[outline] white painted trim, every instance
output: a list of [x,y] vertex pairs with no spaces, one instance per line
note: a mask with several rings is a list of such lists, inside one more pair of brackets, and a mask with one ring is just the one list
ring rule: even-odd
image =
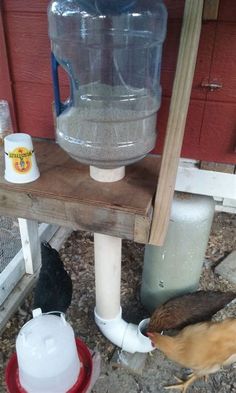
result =
[[20,234],[21,236],[22,249],[24,257],[25,263],[25,271],[29,274],[33,274],[36,269],[40,266],[41,260],[39,234],[38,226],[38,222],[33,220],[29,220],[21,218],[18,218]]
[[196,161],[188,160],[180,160],[180,164],[178,170],[175,188],[176,191],[188,192],[189,193],[205,195],[222,198],[236,199],[236,174],[231,174],[213,171],[203,170],[196,167]]

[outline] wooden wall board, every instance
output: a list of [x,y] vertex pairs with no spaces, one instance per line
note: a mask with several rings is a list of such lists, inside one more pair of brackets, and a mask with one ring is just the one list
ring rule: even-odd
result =
[[[232,102],[236,103],[236,23],[230,23],[222,23],[218,24],[216,32],[214,51],[212,60],[212,64],[210,76],[210,82],[216,82],[222,84],[222,88],[212,91],[208,92],[207,100],[210,101],[228,102]],[[234,117],[236,123],[236,118],[234,115]]]
[[218,19],[219,21],[230,22],[236,22],[236,4],[235,0],[220,0],[219,10]]
[[45,13],[47,9],[48,3],[49,5],[50,0],[42,0],[38,1],[26,0],[20,0],[22,1],[16,0],[3,0],[4,8],[5,11],[9,12],[30,13]]
[[182,19],[183,15],[184,9],[185,0],[164,0],[164,2],[167,8],[168,12],[168,18],[171,19]]
[[[46,15],[21,13],[7,13],[5,18],[6,32],[8,39],[9,51],[13,78],[14,82],[23,81],[34,83],[51,83],[50,56],[50,42],[48,36],[48,27]],[[36,29],[32,29],[34,25]]]
[[31,83],[23,82],[19,82],[14,85],[15,95],[17,103],[19,131],[28,133],[35,137],[48,138],[55,139],[55,132],[53,122],[53,114],[52,110],[53,96],[53,92],[52,85],[34,84],[33,86]]
[[[200,143],[200,155],[203,160],[232,164],[236,164],[236,154],[235,150],[236,146],[236,122],[235,118],[236,110],[236,103],[212,102],[207,102],[203,122]],[[225,116],[221,116],[223,112]]]
[[[50,41],[48,35],[48,25],[47,16],[35,13],[30,14],[20,13],[7,13],[5,18],[6,32],[8,39],[8,44],[11,63],[13,82],[19,82],[38,83],[52,85],[50,58]],[[66,75],[60,67],[60,85],[68,85],[68,79]],[[37,28],[32,29],[33,25]]]
[[[205,106],[205,102],[201,100],[191,100],[190,103],[187,116],[184,137],[181,154],[182,157],[191,158],[195,158],[199,151],[200,145],[200,138],[199,136],[201,132],[202,123],[204,115]],[[164,97],[162,101],[162,108],[158,116],[157,124],[158,134],[156,146],[154,153],[161,154],[164,145],[165,135],[168,119],[170,100],[170,98],[166,98]]]
[[9,63],[9,52],[7,47],[6,36],[3,11],[2,4],[0,1],[0,60],[0,99],[4,99],[8,101],[10,109],[14,130],[18,129],[17,128],[17,123],[15,111],[15,104],[13,91],[12,86],[11,73]]
[[[191,95],[191,99],[198,99],[205,100],[207,95],[207,90],[201,87],[202,82],[208,81],[210,75],[213,49],[216,31],[216,25],[213,23],[204,23],[202,26],[201,36],[200,37],[199,48],[196,66],[192,88]],[[163,90],[163,95],[170,97],[172,93],[173,84],[176,67],[177,58],[179,45],[179,41],[182,22],[181,20],[173,20],[168,23],[167,37],[164,44],[163,51],[161,78],[161,83]]]

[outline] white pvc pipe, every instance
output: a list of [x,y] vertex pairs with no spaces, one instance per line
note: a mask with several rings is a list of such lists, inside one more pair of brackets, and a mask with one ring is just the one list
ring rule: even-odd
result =
[[[154,349],[149,338],[142,334],[142,330],[147,323],[147,320],[141,321],[139,325],[130,324],[122,319],[122,311],[120,305],[121,260],[121,239],[116,237],[95,233],[94,234],[95,272],[96,301],[95,316],[96,323],[101,331],[110,341],[124,350],[132,353],[137,352],[149,352]],[[121,175],[125,173],[124,167],[113,169],[115,170],[104,170],[94,167],[90,167],[90,174],[96,181],[115,181],[119,180]]]
[[90,176],[95,180],[101,182],[115,182],[120,180],[124,177],[125,173],[125,168],[124,166],[112,169],[106,169],[94,167],[95,166],[90,166]]
[[151,352],[154,348],[149,338],[145,336],[142,332],[147,325],[149,320],[145,319],[140,322],[138,326],[132,323],[128,323],[122,319],[122,313],[121,308],[118,315],[113,319],[106,319],[100,318],[95,309],[94,313],[95,315],[95,321],[97,325],[105,337],[109,339],[112,343],[124,350],[128,352],[133,353],[137,352],[144,353]]
[[121,239],[114,237],[96,233],[94,233],[94,242],[95,264],[95,275],[96,297],[96,307],[97,313],[101,318],[108,319],[113,319],[120,313],[120,291],[121,269]]

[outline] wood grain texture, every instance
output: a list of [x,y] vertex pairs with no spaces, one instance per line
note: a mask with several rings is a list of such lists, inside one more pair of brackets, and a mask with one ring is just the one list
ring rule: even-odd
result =
[[[202,88],[201,85],[204,80],[208,81],[210,74],[216,29],[216,24],[212,23],[206,23],[202,26],[197,59],[191,93],[191,99],[196,99],[205,100],[207,96],[207,90]],[[161,77],[161,83],[163,90],[163,95],[170,97],[172,93],[173,84],[175,75],[181,28],[181,20],[172,20],[168,22],[167,35],[163,50],[162,68]]]
[[17,123],[15,109],[15,105],[12,86],[9,62],[8,52],[6,42],[4,19],[3,12],[2,4],[0,1],[0,99],[4,99],[8,101],[10,108],[11,116],[14,130],[18,129],[17,128]]
[[[140,216],[149,218],[158,175],[159,161],[158,157],[147,157],[138,163],[127,167],[125,178],[115,183],[98,183],[89,177],[89,168],[73,160],[55,143],[35,142],[36,156],[41,176],[37,181],[26,184],[15,184],[7,183],[3,177],[3,163],[0,172],[0,214],[21,217],[78,229],[107,234],[134,240],[137,228],[136,219]],[[142,224],[138,237],[139,241],[147,242],[147,226]]]
[[221,172],[225,173],[234,174],[235,166],[230,164],[225,164],[213,162],[201,161],[200,164],[200,169],[212,171]]
[[236,22],[236,4],[235,0],[221,0],[220,2],[218,19],[219,21],[230,22]]
[[53,94],[52,85],[33,84],[25,82],[19,82],[14,85],[15,95],[17,104],[19,127],[19,131],[28,133],[34,137],[48,138],[55,139],[55,132],[53,122],[53,114],[52,110]]
[[22,1],[16,0],[2,0],[3,2],[4,9],[8,12],[33,13],[46,13],[47,11],[47,7],[50,1],[51,0],[42,0],[38,1],[26,0],[20,0]]
[[[201,100],[191,100],[189,106],[183,142],[181,153],[181,157],[192,158],[199,154],[200,144],[200,137],[202,125],[205,109],[205,102]],[[165,140],[165,135],[167,128],[168,117],[170,104],[170,98],[166,98],[164,97],[162,101],[162,106],[158,116],[157,124],[158,134],[156,147],[154,151],[155,153],[160,154],[162,153]]]
[[[213,91],[209,91],[207,95],[207,100],[210,101],[228,102],[232,102],[236,103],[236,34],[236,23],[219,23],[217,26],[215,41],[214,51],[212,59],[212,64],[210,76],[210,82],[216,82],[221,84],[223,88]],[[234,118],[236,122],[236,113]],[[226,114],[221,117],[223,118]]]
[[168,122],[164,148],[161,164],[160,174],[158,183],[153,216],[150,239],[150,243],[154,245],[163,245],[165,238],[167,232],[176,178],[178,165],[183,139],[193,79],[201,30],[201,22],[203,5],[203,1],[186,0],[178,59]]
[[168,14],[168,18],[171,19],[182,19],[184,10],[184,6],[185,0],[164,0],[164,2],[167,8]]
[[204,0],[203,18],[205,20],[217,20],[218,16],[219,6],[220,0]]
[[[236,165],[236,154],[235,150],[236,144],[236,103],[207,102],[203,120],[200,142],[200,155],[203,160],[232,164]],[[223,112],[224,116],[221,116]]]

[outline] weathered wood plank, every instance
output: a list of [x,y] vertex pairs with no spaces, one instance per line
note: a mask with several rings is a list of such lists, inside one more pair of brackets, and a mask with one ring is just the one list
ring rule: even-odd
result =
[[25,272],[28,274],[32,274],[38,269],[41,264],[41,258],[40,245],[39,234],[38,221],[30,220],[20,218],[18,219],[21,238],[23,255],[24,255],[25,267]]
[[203,0],[196,1],[194,0],[186,0],[178,59],[175,79],[172,96],[166,136],[156,196],[150,239],[150,243],[156,245],[162,245],[164,241],[167,232],[172,201],[174,192],[175,183],[185,127],[195,67],[200,36],[203,4]]
[[[147,157],[141,161],[128,167],[125,178],[118,182],[112,183],[99,183],[90,178],[88,167],[73,160],[55,143],[35,142],[36,157],[41,175],[37,181],[26,184],[12,184],[5,181],[3,176],[4,172],[3,162],[0,168],[0,214],[57,224],[63,226],[111,235],[134,240],[135,221],[137,216],[148,217],[156,187],[160,159],[156,157]],[[143,243],[147,241],[147,225],[141,226],[138,237]]]
[[44,222],[57,224],[58,225],[72,228],[74,230],[85,230],[94,232],[98,232],[106,234],[125,238],[133,240],[134,222],[135,215],[131,213],[120,212],[116,210],[96,207],[96,205],[92,205],[81,203],[61,201],[56,199],[43,197],[42,195],[37,197],[31,194],[23,193],[19,193],[7,190],[0,189],[0,214],[13,217],[20,217],[35,220],[39,219]]
[[220,1],[218,0],[204,0],[203,18],[205,20],[217,20],[218,16],[219,6]]
[[229,173],[234,174],[235,165],[227,164],[212,162],[205,161],[201,161],[200,164],[200,169],[208,170],[213,171],[221,172],[225,173]]
[[139,243],[144,243],[144,244],[148,243],[149,239],[150,228],[151,224],[151,216],[152,208],[148,217],[147,216],[141,217],[143,216],[137,216],[135,217],[134,230],[134,241],[138,242]]
[[[157,157],[146,157],[141,161],[127,167],[125,178],[115,183],[102,183],[94,181],[89,174],[89,167],[81,164],[68,156],[57,144],[48,142],[35,142],[34,145],[36,153],[36,158],[41,176],[38,180],[27,184],[15,184],[9,183],[3,179],[4,169],[3,162],[0,166],[0,185],[2,189],[18,192],[18,194],[25,193],[28,199],[32,198],[32,205],[35,198],[42,198],[52,198],[61,202],[71,203],[83,203],[86,205],[93,205],[99,208],[107,208],[118,211],[126,211],[130,213],[145,215],[150,207],[155,190],[158,173],[160,159]],[[61,212],[64,217],[66,213]]]

